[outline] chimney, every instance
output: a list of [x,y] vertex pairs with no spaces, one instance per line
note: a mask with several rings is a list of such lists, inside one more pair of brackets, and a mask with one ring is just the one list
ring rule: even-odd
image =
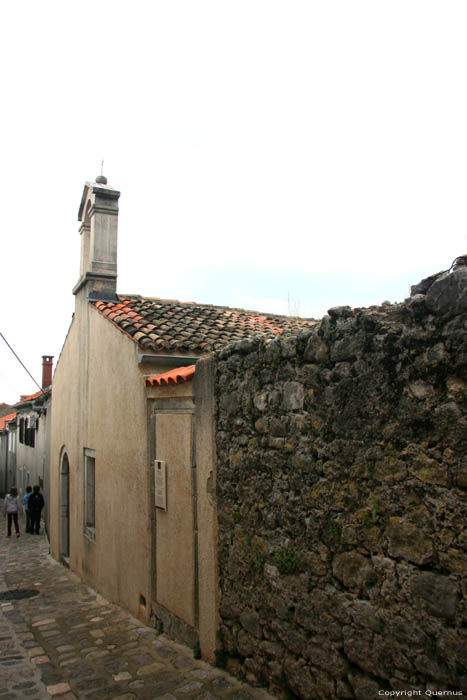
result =
[[53,356],[42,356],[42,390],[46,389],[52,385],[53,363]]
[[84,289],[84,297],[90,300],[116,300],[117,260],[118,201],[120,193],[108,185],[105,176],[101,175],[96,178],[95,182],[87,182],[84,187],[78,215],[78,219],[81,223],[80,229],[81,241],[80,278],[72,293],[76,295]]

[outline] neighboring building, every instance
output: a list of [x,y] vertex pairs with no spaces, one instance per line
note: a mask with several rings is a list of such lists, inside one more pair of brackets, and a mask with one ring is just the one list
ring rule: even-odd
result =
[[16,486],[23,495],[27,486],[39,485],[43,492],[46,504],[43,513],[47,529],[49,529],[49,517],[50,481],[49,476],[52,381],[53,357],[49,356],[43,356],[42,373],[42,389],[32,395],[22,396],[20,401],[16,405]]
[[75,313],[54,374],[51,450],[50,537],[52,556],[69,564],[86,582],[145,621],[160,621],[175,636],[193,644],[199,641],[204,658],[214,660],[217,624],[217,535],[214,445],[212,435],[212,392],[204,373],[202,356],[233,341],[257,335],[269,339],[284,332],[296,333],[310,324],[306,320],[260,314],[243,310],[128,295],[116,295],[118,194],[102,176],[85,185],[79,212],[81,243],[80,278],[73,291],[76,298]]
[[16,413],[10,413],[0,418],[0,496],[3,496],[10,488],[16,484]]

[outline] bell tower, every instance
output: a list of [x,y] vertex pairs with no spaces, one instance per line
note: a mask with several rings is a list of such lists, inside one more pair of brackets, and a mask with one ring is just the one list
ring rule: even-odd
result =
[[92,182],[85,183],[78,214],[78,219],[81,223],[80,230],[81,242],[80,277],[73,290],[73,294],[82,296],[91,300],[112,300],[116,298],[117,260],[118,203],[120,192],[109,186],[105,176],[101,175]]

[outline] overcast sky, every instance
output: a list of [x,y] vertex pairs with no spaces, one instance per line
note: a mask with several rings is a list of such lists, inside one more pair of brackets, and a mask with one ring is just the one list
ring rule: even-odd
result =
[[[0,5],[1,111],[1,296],[0,331],[40,383],[42,354],[54,354],[56,363],[75,307],[71,291],[79,276],[78,208],[84,183],[100,173],[101,159],[110,184],[120,190],[118,291],[319,318],[333,305],[367,306],[406,298],[411,284],[450,265],[456,256],[467,252],[467,3],[463,0],[306,0],[210,0],[14,1]],[[12,403],[37,389],[0,338],[0,401]]]

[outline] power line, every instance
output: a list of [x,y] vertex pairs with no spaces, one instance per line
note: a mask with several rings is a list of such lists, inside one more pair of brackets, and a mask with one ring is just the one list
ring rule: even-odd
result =
[[4,341],[7,346],[21,365],[27,373],[32,380],[42,393],[42,388],[37,382],[26,367],[19,357],[8,342],[1,332],[0,331],[0,336]]

